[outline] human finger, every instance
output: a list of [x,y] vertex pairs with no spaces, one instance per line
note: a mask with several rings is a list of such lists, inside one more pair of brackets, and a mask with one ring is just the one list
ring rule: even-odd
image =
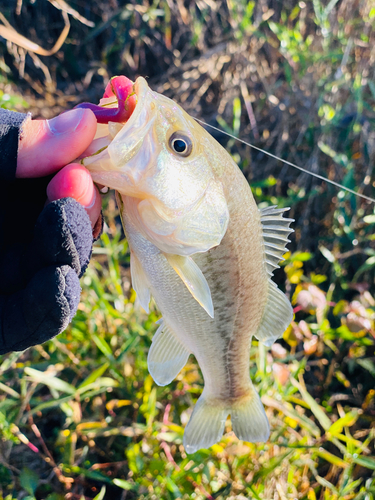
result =
[[73,163],[64,167],[52,179],[47,187],[47,193],[48,201],[52,201],[68,197],[74,198],[77,201],[86,209],[90,219],[92,227],[94,227],[99,217],[101,209],[101,197],[98,190],[94,185],[90,174],[86,168],[82,165]]
[[23,124],[18,153],[16,176],[20,178],[41,177],[51,174],[71,162],[84,152],[90,144],[95,136],[97,124],[96,119],[92,111],[88,109],[74,109],[49,120],[28,120]]

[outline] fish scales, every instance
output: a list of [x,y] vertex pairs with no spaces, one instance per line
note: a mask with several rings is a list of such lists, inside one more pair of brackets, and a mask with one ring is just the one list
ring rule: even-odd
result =
[[[205,378],[205,384],[209,386],[213,385],[212,393],[221,394],[222,398],[227,400],[239,397],[247,391],[250,382],[249,371],[249,355],[251,338],[256,332],[259,325],[267,298],[267,282],[262,247],[259,243],[261,236],[260,218],[256,219],[250,217],[249,210],[243,209],[240,214],[235,213],[236,206],[229,208],[231,222],[221,244],[208,252],[211,262],[207,262],[206,254],[198,254],[195,260],[205,276],[209,284],[214,304],[215,318],[209,322],[212,329],[211,337],[216,343],[220,339],[221,349],[222,369],[227,374],[223,382],[217,383],[217,379],[206,373]],[[204,359],[202,354],[196,356],[204,374],[204,367],[210,367],[212,360],[209,350],[205,355],[209,359]],[[245,208],[250,205],[245,202]],[[254,245],[255,240],[258,244]]]
[[[145,80],[139,77],[135,85],[137,103],[128,123],[116,128],[109,124],[108,148],[83,160],[95,181],[115,189],[131,254],[131,270],[133,285],[143,307],[147,310],[151,294],[162,314],[161,323],[153,339],[148,358],[149,371],[159,385],[169,384],[182,369],[191,353],[196,357],[204,377],[204,388],[185,430],[184,445],[188,454],[209,446],[221,439],[227,417],[231,415],[233,430],[239,439],[255,442],[268,440],[269,424],[259,397],[250,379],[250,348],[253,335],[268,346],[281,335],[292,319],[292,309],[286,297],[271,280],[272,273],[282,258],[290,229],[290,220],[282,217],[284,210],[271,207],[258,210],[247,181],[228,153],[201,127],[174,102],[150,90]],[[103,145],[103,128],[99,142]]]
[[254,259],[244,258],[243,250],[251,252],[251,239],[247,238],[252,232],[252,227],[240,225],[244,238],[245,248],[241,248],[242,239],[232,237],[232,227],[228,230],[220,245],[204,254],[197,254],[194,259],[204,273],[210,287],[215,311],[215,318],[210,318],[194,299],[178,276],[170,266],[160,250],[141,235],[129,216],[131,199],[127,198],[124,204],[123,213],[124,225],[129,244],[143,264],[143,268],[149,279],[151,293],[161,310],[165,311],[163,317],[165,321],[184,346],[195,355],[203,374],[207,393],[222,398],[223,403],[246,394],[251,383],[249,375],[249,361],[250,339],[259,326],[267,295],[265,281],[259,279],[259,275],[267,273],[261,255]]

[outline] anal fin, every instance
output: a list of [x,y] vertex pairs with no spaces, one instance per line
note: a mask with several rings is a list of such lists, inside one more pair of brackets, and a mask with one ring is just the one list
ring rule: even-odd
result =
[[160,386],[164,386],[170,383],[178,374],[185,365],[188,359],[190,353],[182,344],[167,325],[162,321],[158,329],[153,338],[151,346],[148,355],[148,366],[149,372],[156,383]]
[[171,266],[180,277],[197,302],[202,306],[212,319],[214,316],[214,309],[209,286],[202,272],[192,258],[188,257],[164,253],[164,255]]

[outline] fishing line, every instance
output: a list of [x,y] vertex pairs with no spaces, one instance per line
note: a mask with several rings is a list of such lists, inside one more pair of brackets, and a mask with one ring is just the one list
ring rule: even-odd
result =
[[338,183],[325,177],[310,171],[293,163],[278,157],[273,154],[268,152],[265,150],[247,142],[225,131],[207,123],[195,117],[195,120],[206,126],[211,128],[240,142],[248,146],[273,158],[297,169],[301,171],[317,178],[333,185],[339,188],[373,203],[375,203],[375,199],[357,192]]

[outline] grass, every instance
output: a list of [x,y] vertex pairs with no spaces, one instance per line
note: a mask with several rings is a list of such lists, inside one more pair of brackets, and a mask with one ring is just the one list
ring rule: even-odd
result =
[[[298,499],[372,500],[375,496],[375,365],[374,350],[375,286],[374,207],[365,201],[300,175],[230,140],[224,143],[251,182],[258,203],[291,206],[296,233],[277,280],[292,300],[296,317],[282,338],[270,351],[254,342],[251,351],[251,376],[261,396],[271,424],[271,438],[265,445],[239,442],[229,430],[214,447],[187,456],[181,444],[184,427],[203,386],[202,377],[193,356],[173,384],[158,388],[147,373],[147,353],[160,315],[154,306],[148,316],[138,305],[130,283],[129,254],[112,196],[105,198],[106,231],[95,249],[91,264],[82,282],[82,298],[78,313],[66,333],[38,347],[0,357],[0,498],[9,499],[202,499]],[[373,195],[375,97],[373,56],[375,12],[370,1],[359,4],[348,0],[315,2],[268,2],[263,10],[260,2],[188,2],[120,3],[116,11],[105,4],[71,5],[97,24],[92,30],[76,21],[59,56],[46,58],[55,88],[43,81],[44,73],[26,56],[26,83],[15,78],[21,62],[4,51],[0,65],[3,77],[0,105],[23,108],[19,90],[23,88],[24,98],[39,115],[71,106],[60,94],[93,93],[90,100],[97,100],[107,74],[150,74],[158,89],[182,102],[187,110],[286,159],[323,174],[367,195]],[[50,43],[59,17],[52,6],[23,9],[23,34],[28,35],[33,12],[40,15],[39,43]],[[223,39],[235,44],[236,50],[220,45]],[[90,85],[85,83],[91,64],[94,69]],[[197,100],[196,84],[207,89]]]
[[[194,403],[202,390],[202,378],[192,358],[175,381],[165,388],[156,387],[147,372],[146,359],[158,313],[154,308],[148,316],[137,305],[129,282],[127,246],[119,237],[121,231],[111,206],[106,214],[115,234],[105,234],[95,252],[96,258],[83,280],[83,291],[80,309],[71,326],[64,334],[40,347],[3,357],[0,411],[3,437],[2,455],[3,498],[9,492],[26,491],[34,498],[93,498],[103,489],[110,498],[138,498],[274,498],[276,494],[283,498],[370,498],[375,486],[374,429],[373,351],[374,337],[365,328],[353,333],[348,326],[350,310],[357,311],[350,320],[373,319],[373,305],[365,304],[357,317],[360,305],[351,303],[334,304],[301,272],[306,254],[290,256],[285,267],[290,282],[298,280],[296,298],[296,320],[284,336],[284,340],[269,351],[253,342],[251,374],[266,407],[272,430],[269,442],[258,445],[239,442],[230,431],[212,448],[187,456],[181,444],[184,426]],[[363,384],[363,400],[354,401],[349,396],[359,381]],[[318,305],[311,299],[307,305],[298,289],[316,293]],[[334,325],[339,317],[342,326]],[[346,358],[338,364],[342,353]]]

